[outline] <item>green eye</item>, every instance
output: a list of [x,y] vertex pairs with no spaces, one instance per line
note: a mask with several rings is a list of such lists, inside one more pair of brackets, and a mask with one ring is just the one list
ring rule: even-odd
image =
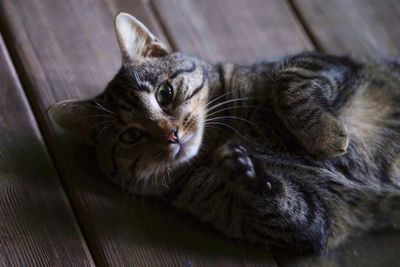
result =
[[142,139],[143,135],[143,132],[140,130],[136,128],[130,128],[126,130],[120,135],[120,139],[123,143],[128,144],[133,144],[138,142]]
[[171,86],[167,83],[164,83],[160,85],[156,93],[156,99],[159,104],[163,106],[165,106],[171,103],[173,95],[173,91]]

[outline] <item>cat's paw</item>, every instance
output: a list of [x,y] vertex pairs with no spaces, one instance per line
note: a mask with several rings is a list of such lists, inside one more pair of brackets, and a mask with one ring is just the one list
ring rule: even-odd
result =
[[346,153],[349,142],[349,138],[345,126],[330,114],[325,116],[323,120],[310,129],[307,135],[307,140],[304,144],[307,150],[312,154],[318,158],[323,159],[335,157],[342,155]]
[[244,191],[249,192],[254,192],[263,191],[272,185],[268,183],[263,183],[263,186],[261,186],[260,180],[257,176],[255,168],[253,162],[249,156],[246,149],[242,146],[237,144],[227,144],[218,148],[214,153],[214,165],[218,171],[220,175],[231,188],[235,191],[243,193]]

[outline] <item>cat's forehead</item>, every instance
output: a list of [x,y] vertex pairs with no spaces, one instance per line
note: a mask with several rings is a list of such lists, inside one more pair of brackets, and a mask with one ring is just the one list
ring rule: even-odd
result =
[[156,93],[162,84],[167,84],[173,88],[174,96],[170,105],[170,114],[177,114],[188,107],[185,101],[191,94],[190,87],[196,88],[203,84],[204,80],[202,63],[196,59],[177,53],[160,58],[152,58],[140,63],[134,63],[124,66],[109,85],[106,91],[114,101],[120,112],[129,116],[128,121],[139,117],[150,118],[156,120],[156,115],[163,114],[162,110],[156,99]]
[[193,64],[193,59],[180,53],[174,53],[161,58],[150,58],[143,62],[137,63],[138,62],[133,62],[127,66],[127,71],[136,73],[138,75],[144,75],[145,77],[164,76],[171,76],[176,70],[184,67]]

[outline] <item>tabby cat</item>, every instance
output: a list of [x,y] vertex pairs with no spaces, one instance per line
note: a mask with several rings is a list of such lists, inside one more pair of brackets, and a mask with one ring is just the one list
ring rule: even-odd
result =
[[262,246],[276,246],[301,252],[309,251],[320,252],[336,246],[350,235],[367,230],[400,226],[400,61],[375,61],[332,56],[311,52],[290,56],[278,61],[262,61],[249,66],[224,63],[213,64],[179,53],[172,53],[141,23],[129,14],[121,13],[115,19],[117,38],[122,52],[123,64],[104,92],[92,99],[63,101],[51,107],[50,116],[61,126],[96,146],[100,166],[104,174],[125,189],[139,194],[164,196],[174,206],[187,211],[212,225],[230,238]]

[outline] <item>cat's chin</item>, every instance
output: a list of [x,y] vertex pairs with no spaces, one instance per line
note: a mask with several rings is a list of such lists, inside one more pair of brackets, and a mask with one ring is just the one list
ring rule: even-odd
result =
[[172,149],[172,153],[170,155],[170,162],[173,166],[178,165],[179,165],[188,161],[195,156],[196,156],[199,150],[202,138],[201,135],[193,135],[185,142],[178,145],[176,145],[176,147]]

